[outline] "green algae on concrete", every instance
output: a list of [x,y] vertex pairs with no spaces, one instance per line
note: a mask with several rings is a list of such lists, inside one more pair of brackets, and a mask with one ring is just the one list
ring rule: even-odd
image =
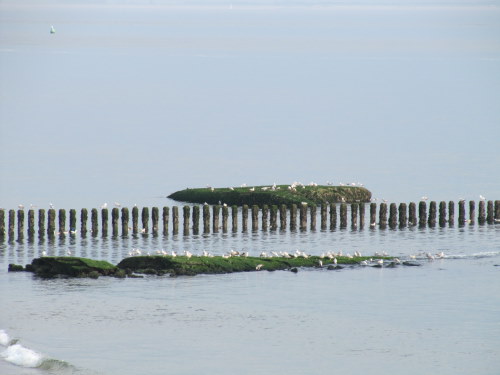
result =
[[298,186],[294,189],[289,189],[289,185],[277,185],[274,190],[269,186],[240,187],[230,188],[189,188],[169,194],[168,198],[178,201],[203,204],[203,203],[214,204],[225,203],[228,205],[235,205],[239,206],[248,205],[268,206],[285,204],[286,205],[306,203],[310,205],[315,205],[328,202],[332,203],[345,202],[349,203],[358,202],[369,202],[371,198],[371,192],[364,187],[350,186]]

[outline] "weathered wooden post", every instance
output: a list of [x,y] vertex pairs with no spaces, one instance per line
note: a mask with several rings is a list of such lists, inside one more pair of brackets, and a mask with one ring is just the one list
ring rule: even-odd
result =
[[439,205],[439,226],[441,227],[445,227],[446,225],[446,203],[445,201],[441,201]]
[[5,238],[5,211],[4,209],[0,209],[0,241],[3,242]]
[[425,227],[427,223],[427,206],[425,201],[420,201],[419,204],[419,226],[421,227]]
[[448,222],[449,226],[453,226],[454,224],[455,210],[455,206],[453,201],[449,201],[448,206]]
[[480,225],[484,225],[486,221],[486,212],[485,201],[480,199],[479,204],[478,222]]
[[347,226],[347,207],[346,203],[341,203],[340,206],[340,228],[346,228]]
[[475,214],[476,216],[475,209],[475,201],[469,201],[469,216],[470,224],[474,224],[475,222]]
[[364,228],[365,224],[365,203],[360,203],[359,206],[359,228],[362,229]]
[[379,225],[381,228],[385,228],[387,224],[387,203],[382,203],[380,204],[379,213]]
[[399,227],[402,228],[406,227],[407,225],[408,220],[407,217],[407,207],[406,203],[400,203],[399,206]]
[[302,203],[300,207],[300,216],[299,220],[300,222],[300,230],[306,230],[307,228],[307,204],[303,203]]
[[102,230],[102,235],[103,237],[107,237],[108,235],[108,227],[109,213],[108,208],[104,208],[101,210]]
[[219,231],[219,219],[220,207],[219,205],[215,205],[212,207],[213,217],[212,219],[213,223],[213,233],[218,233]]
[[257,231],[258,229],[258,222],[259,208],[257,205],[253,205],[252,208],[252,231]]
[[375,227],[376,223],[376,214],[377,204],[373,202],[371,203],[370,204],[370,227]]
[[151,216],[152,220],[152,232],[153,236],[157,236],[158,235],[159,225],[159,208],[157,207],[152,207],[152,212]]
[[69,223],[69,233],[74,235],[74,233],[75,235],[77,230],[76,225],[76,210],[74,209],[70,209],[69,214],[70,214]]
[[500,220],[500,200],[495,200],[494,206],[495,206],[494,210],[495,212],[494,219],[496,220]]
[[310,213],[310,228],[312,231],[316,230],[316,226],[317,218],[316,220],[317,214],[317,208],[316,204],[312,204],[309,209]]
[[45,209],[40,209],[38,212],[38,235],[40,239],[43,239],[45,235],[46,228],[45,227]]
[[238,228],[238,208],[236,205],[232,205],[231,210],[232,226],[232,230],[233,232],[237,232]]
[[437,205],[435,201],[431,201],[429,207],[428,225],[433,228],[436,224],[437,214]]
[[416,226],[418,222],[417,220],[417,216],[416,203],[411,201],[408,208],[409,216],[408,222],[410,226]]
[[11,209],[8,214],[8,233],[9,241],[13,241],[14,240],[15,226],[15,211]]
[[25,214],[24,209],[20,209],[17,211],[18,227],[18,238],[21,242],[24,238],[24,222]]
[[272,205],[270,211],[270,228],[272,231],[276,231],[277,229],[277,224],[278,206],[276,205]]
[[321,218],[320,223],[321,229],[322,231],[326,230],[327,226],[327,205],[324,203],[322,203],[320,209],[320,214]]
[[193,215],[192,220],[193,230],[193,234],[199,234],[199,230],[200,212],[200,206],[196,205],[197,206],[193,206]]
[[88,211],[86,208],[82,208],[80,214],[81,226],[80,230],[81,234],[82,237],[86,236],[87,232]]
[[33,209],[29,209],[31,210],[28,210],[28,239],[29,241],[33,241],[35,230],[35,213]]
[[179,228],[179,211],[177,206],[173,206],[172,209],[172,218],[173,234],[176,235],[178,234]]
[[137,235],[139,231],[138,218],[139,220],[139,210],[137,206],[134,206],[132,209],[132,231],[133,235]]
[[269,209],[267,205],[263,205],[262,210],[262,230],[265,231],[268,229],[269,215]]
[[59,234],[60,236],[64,236],[66,221],[66,211],[63,209],[59,209],[58,214],[59,230]]
[[117,237],[119,235],[118,231],[119,223],[119,209],[116,207],[114,207],[111,212],[112,222],[112,235],[113,237]]
[[296,230],[297,226],[297,209],[298,209],[296,204],[292,204],[290,207],[290,229],[292,230]]
[[183,235],[185,236],[189,235],[190,216],[190,207],[186,205],[183,208]]
[[228,231],[228,226],[229,212],[229,208],[226,206],[228,205],[223,205],[222,208],[222,227],[223,233],[227,233]]
[[334,203],[330,203],[330,230],[335,230],[337,225],[337,215],[336,204]]
[[127,207],[123,207],[121,210],[121,216],[122,228],[122,232],[121,232],[123,237],[127,237],[129,232],[129,210]]
[[203,204],[203,221],[204,233],[210,233],[210,209],[209,205],[205,204],[204,206]]
[[[91,235],[93,236],[97,236],[98,234],[98,212],[96,208],[92,208],[94,209],[91,209]],[[50,220],[50,209],[49,211],[49,222]]]
[[243,205],[242,208],[242,231],[245,232],[248,230],[248,219],[249,209],[248,205]]
[[356,203],[351,203],[351,225],[352,229],[356,229],[358,225],[358,220],[357,216],[358,212],[358,204]]
[[148,207],[144,207],[143,206],[141,215],[142,227],[141,232],[145,234],[149,233],[149,209]]
[[395,229],[397,225],[397,207],[396,203],[390,203],[389,208],[389,226],[391,229]]
[[464,225],[466,221],[465,208],[465,201],[463,200],[459,200],[458,205],[459,210],[458,223],[459,226],[463,226]]
[[162,210],[163,231],[163,235],[166,236],[168,235],[168,231],[170,210],[169,207],[165,207],[165,205]]
[[488,224],[494,224],[494,210],[493,201],[489,200],[487,203],[487,219],[486,219]]
[[282,230],[286,230],[287,224],[287,207],[285,204],[281,204],[279,207],[280,228]]

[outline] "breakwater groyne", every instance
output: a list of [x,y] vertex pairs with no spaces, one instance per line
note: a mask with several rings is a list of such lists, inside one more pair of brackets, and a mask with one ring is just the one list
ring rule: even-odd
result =
[[446,202],[424,201],[407,203],[351,203],[311,205],[304,204],[300,205],[242,206],[213,205],[177,206],[159,208],[155,207],[112,208],[71,210],[59,209],[0,210],[0,241],[10,241],[59,236],[110,236],[114,237],[136,235],[187,235],[191,234],[248,231],[283,231],[332,230],[343,229],[362,230],[366,228],[395,229],[415,226],[422,227],[437,227],[475,225],[491,225],[500,222],[500,200],[482,200],[477,203],[473,201]]

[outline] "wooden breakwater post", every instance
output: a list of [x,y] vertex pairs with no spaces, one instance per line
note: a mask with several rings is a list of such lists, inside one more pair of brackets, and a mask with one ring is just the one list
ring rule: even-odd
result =
[[459,211],[458,222],[459,226],[463,226],[464,225],[466,221],[465,208],[465,202],[464,200],[460,200],[458,203]]
[[307,228],[307,208],[308,208],[307,204],[303,203],[300,207],[300,210],[299,214],[300,216],[299,220],[300,230],[306,230]]
[[421,227],[425,227],[427,223],[427,206],[425,201],[420,201],[419,204],[419,226]]
[[448,206],[448,222],[449,226],[453,226],[454,225],[455,217],[455,206],[453,201],[449,201]]
[[335,203],[331,203],[330,206],[330,230],[335,230],[337,225],[337,214],[336,205]]
[[345,228],[347,227],[347,204],[345,203],[341,203],[340,206],[340,228],[344,229]]
[[121,218],[122,228],[122,232],[121,232],[123,237],[127,237],[129,233],[129,210],[127,207],[123,207],[121,210]]
[[317,206],[314,204],[312,204],[309,209],[310,213],[310,229],[314,231],[315,229],[316,231],[316,225],[317,219],[316,221],[317,213]]
[[359,206],[359,228],[362,229],[364,228],[365,224],[365,203],[360,203]]
[[191,219],[190,207],[186,205],[184,206],[183,207],[183,235],[185,236],[189,235],[190,219]]
[[11,209],[8,213],[8,233],[9,241],[13,241],[14,240],[15,226],[15,215],[16,217],[15,211]]
[[28,210],[28,239],[30,242],[33,241],[34,237],[35,229],[35,213],[33,209],[29,209],[31,210]]
[[488,224],[494,224],[494,208],[493,201],[489,200],[487,203],[487,216],[486,220]]
[[218,205],[214,205],[212,208],[213,217],[212,219],[213,233],[218,233],[219,231],[219,220],[220,206]]
[[107,237],[108,235],[108,226],[109,216],[109,212],[108,208],[104,208],[102,209],[101,210],[101,225],[102,235],[103,237]]
[[276,205],[272,205],[270,209],[270,228],[272,231],[276,231],[278,226],[277,224],[278,210],[278,206]]
[[258,229],[258,224],[259,208],[257,205],[253,205],[252,208],[251,212],[252,214],[252,231],[257,231]]
[[475,208],[475,201],[469,201],[469,216],[470,224],[474,224],[475,222],[475,217],[476,213]]
[[486,210],[485,203],[484,199],[479,201],[478,224],[483,225],[485,224],[486,220]]
[[397,207],[396,203],[390,203],[389,208],[389,226],[391,229],[395,229],[397,225]]
[[25,214],[24,209],[19,209],[17,212],[18,230],[18,234],[17,232],[18,238],[21,242],[24,238],[24,222]]
[[410,202],[409,206],[408,207],[408,224],[411,226],[415,226],[418,224],[417,217],[417,213],[416,206],[415,202]]
[[58,214],[59,233],[57,233],[61,236],[64,236],[65,232],[66,222],[66,210],[62,209],[59,209]]
[[132,231],[133,235],[137,235],[139,231],[138,221],[139,217],[139,210],[137,206],[134,206],[132,209]]
[[249,208],[246,204],[242,206],[242,230],[243,232],[247,232],[248,228],[248,224]]
[[269,209],[268,205],[263,205],[262,208],[262,230],[264,231],[268,230],[269,216]]
[[374,228],[376,224],[376,218],[377,204],[375,203],[370,203],[370,227]]
[[352,229],[356,229],[358,225],[358,220],[357,215],[358,217],[358,204],[356,203],[352,203],[351,206],[351,227]]
[[292,204],[290,207],[290,229],[292,230],[296,230],[297,226],[297,206],[296,204]]
[[428,225],[433,228],[436,224],[437,214],[437,205],[435,201],[431,201],[429,207]]
[[206,204],[204,205],[203,206],[203,223],[204,233],[210,233],[210,207]]
[[229,210],[230,209],[226,206],[228,205],[223,205],[222,208],[222,229],[223,233],[227,233],[228,231]]
[[77,231],[76,224],[77,219],[76,216],[76,209],[70,209],[69,214],[70,212],[69,227],[70,234],[75,235]]
[[500,222],[500,200],[495,200],[494,207],[495,214],[494,215],[494,220],[499,220]]
[[141,233],[147,234],[148,232],[149,234],[149,208],[147,207],[143,207],[142,209],[141,216],[142,226]]
[[199,234],[199,230],[200,214],[200,206],[196,205],[198,206],[193,206],[193,214],[192,218],[193,232],[195,235]]
[[0,209],[0,241],[4,241],[5,237],[5,211],[4,209]]
[[173,206],[172,209],[172,218],[173,234],[176,235],[178,234],[179,228],[179,211],[177,206]]
[[326,230],[327,226],[327,205],[324,203],[322,203],[320,209],[320,216],[321,218],[320,223],[321,231]]
[[408,220],[407,213],[407,207],[406,203],[400,203],[399,206],[398,210],[399,212],[399,227],[402,228],[406,227],[407,225]]
[[279,208],[280,230],[286,230],[287,224],[287,207],[285,204],[281,204]]
[[170,214],[170,208],[168,207],[163,207],[162,214],[163,231],[163,235],[166,236],[168,235],[169,218]]
[[441,201],[439,205],[439,226],[441,227],[445,227],[446,225],[446,213],[447,215],[446,208],[446,203],[445,201]]
[[96,208],[92,208],[94,209],[91,209],[91,235],[93,236],[97,236],[98,232],[98,212]]
[[231,210],[232,228],[232,232],[237,232],[238,228],[238,208],[236,205],[232,205]]
[[159,227],[159,208],[157,207],[152,207],[151,220],[152,218],[152,232],[153,236],[157,236],[158,235]]
[[45,209],[40,209],[38,212],[38,235],[40,239],[43,239],[45,235],[46,228],[45,227]]
[[82,208],[80,214],[81,227],[80,228],[81,236],[86,236],[87,232],[88,211],[86,208]]
[[119,209],[116,207],[114,207],[111,212],[112,224],[112,235],[113,237],[117,237],[119,234]]
[[387,225],[387,203],[382,203],[380,204],[379,213],[379,227],[381,228],[385,228]]

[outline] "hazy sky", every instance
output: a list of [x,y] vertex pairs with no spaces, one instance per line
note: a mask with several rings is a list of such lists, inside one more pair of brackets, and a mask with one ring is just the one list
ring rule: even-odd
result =
[[[47,207],[50,201],[60,208],[94,207],[104,203],[166,205],[165,196],[176,190],[188,187],[304,182],[361,182],[378,197],[397,202],[417,201],[424,194],[436,200],[478,199],[480,193],[490,199],[500,199],[500,2],[455,1],[395,2],[356,2],[356,7],[333,1],[304,2],[236,1],[93,1],[91,6],[79,1],[0,1],[0,207],[15,208],[19,204]],[[54,35],[49,34],[51,24],[57,29]]]

